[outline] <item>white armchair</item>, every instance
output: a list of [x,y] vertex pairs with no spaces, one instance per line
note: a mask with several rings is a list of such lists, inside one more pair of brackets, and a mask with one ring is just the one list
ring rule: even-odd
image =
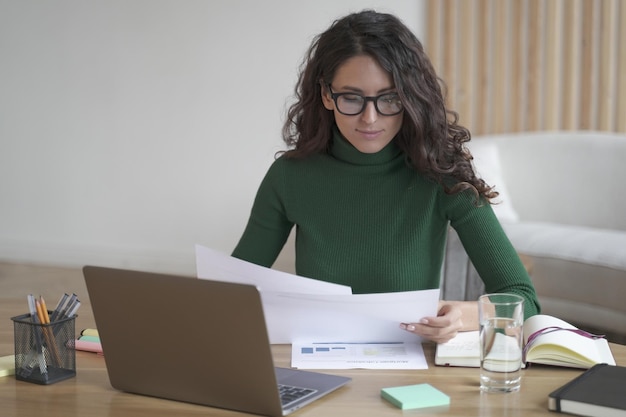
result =
[[560,131],[507,134],[476,137],[469,143],[477,170],[484,179],[501,193],[499,204],[494,209],[517,251],[532,258],[533,268],[532,277],[544,312],[574,323],[626,336],[626,135],[600,132],[564,132]]

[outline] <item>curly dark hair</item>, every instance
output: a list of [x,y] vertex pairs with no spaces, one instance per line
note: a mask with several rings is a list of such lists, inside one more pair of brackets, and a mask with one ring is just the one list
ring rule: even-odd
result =
[[391,75],[404,108],[405,115],[401,129],[394,140],[406,156],[408,164],[418,172],[439,183],[449,195],[470,189],[480,201],[481,195],[487,202],[499,194],[476,175],[472,163],[472,156],[464,144],[471,139],[469,130],[458,124],[458,114],[445,107],[445,83],[437,75],[421,43],[411,31],[395,16],[366,9],[334,21],[330,28],[316,37],[305,56],[295,90],[295,101],[289,108],[283,130],[283,138],[289,149],[282,154],[289,158],[302,158],[312,154],[329,151],[334,123],[334,113],[324,107],[321,98],[321,89],[332,81],[336,71],[346,60],[358,55],[366,55],[373,58]]

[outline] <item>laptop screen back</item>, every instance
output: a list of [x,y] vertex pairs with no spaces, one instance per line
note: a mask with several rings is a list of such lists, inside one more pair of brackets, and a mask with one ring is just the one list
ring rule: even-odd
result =
[[140,394],[266,415],[282,415],[281,407],[277,392],[275,371],[259,293],[255,286],[220,282],[160,274],[87,266],[83,270],[97,326],[100,336],[111,385],[119,390]]

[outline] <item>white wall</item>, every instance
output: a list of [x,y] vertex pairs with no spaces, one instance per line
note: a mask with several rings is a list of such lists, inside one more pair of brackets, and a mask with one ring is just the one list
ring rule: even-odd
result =
[[421,38],[422,3],[412,0],[233,1],[117,0],[88,1],[80,0],[0,0],[0,261],[73,265],[94,264],[194,274],[194,243],[198,243],[230,253],[243,231],[258,184],[282,144],[280,135],[286,103],[292,94],[298,65],[313,36],[326,28],[335,18],[366,7],[398,14]]

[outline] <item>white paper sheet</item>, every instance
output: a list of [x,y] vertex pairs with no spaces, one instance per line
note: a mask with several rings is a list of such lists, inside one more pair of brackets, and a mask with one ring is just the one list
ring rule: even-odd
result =
[[427,316],[436,316],[439,298],[439,289],[419,291],[352,295],[349,287],[335,285],[261,267],[197,245],[196,250],[198,273],[199,278],[245,283],[257,285],[261,294],[270,342],[274,344],[286,344],[304,341],[309,342],[373,343],[382,342],[421,342],[420,337],[399,328],[400,322],[416,322]]
[[307,278],[275,270],[244,261],[212,249],[196,244],[196,266],[198,278],[222,281],[252,284],[257,286],[261,292],[276,291],[290,293],[333,294],[352,294],[350,287]]
[[428,367],[423,350],[422,345],[418,343],[398,343],[351,344],[347,343],[300,343],[292,345],[292,367],[303,369],[427,369]]
[[261,292],[268,331],[271,343],[320,342],[366,343],[385,342],[416,342],[422,340],[417,336],[399,328],[400,322],[416,322],[427,316],[436,316],[439,294],[439,289],[420,291],[374,294],[348,295],[328,295],[296,294]]

